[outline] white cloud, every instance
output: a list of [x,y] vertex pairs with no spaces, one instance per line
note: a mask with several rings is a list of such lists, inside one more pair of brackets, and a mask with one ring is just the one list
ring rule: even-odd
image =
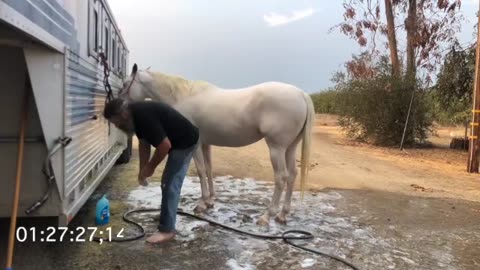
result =
[[478,8],[478,0],[469,0],[467,1],[462,1],[462,9],[463,7],[464,6],[473,6],[477,8]]
[[306,18],[313,15],[316,11],[312,8],[308,8],[308,9],[297,10],[292,12],[291,14],[286,15],[273,12],[268,13],[263,16],[264,21],[271,27],[273,27],[287,24],[296,21]]

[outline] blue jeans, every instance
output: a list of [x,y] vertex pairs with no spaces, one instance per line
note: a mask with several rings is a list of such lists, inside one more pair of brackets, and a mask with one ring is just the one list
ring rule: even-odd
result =
[[160,223],[158,227],[160,232],[175,232],[176,216],[182,185],[190,164],[193,154],[196,149],[197,144],[186,149],[175,149],[170,151],[165,168],[163,172],[161,185],[162,191],[162,198],[160,216]]

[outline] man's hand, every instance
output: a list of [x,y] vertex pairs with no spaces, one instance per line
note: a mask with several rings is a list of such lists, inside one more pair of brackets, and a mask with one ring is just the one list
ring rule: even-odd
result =
[[149,155],[150,146],[146,147],[147,143],[143,142],[143,147],[141,147],[140,156],[140,172],[138,178],[139,184],[144,186],[148,185],[146,179],[152,176],[156,168],[161,162],[165,157],[171,148],[171,144],[169,139],[165,137],[160,144],[156,146],[156,149],[154,154],[150,161],[148,161]]
[[155,170],[148,162],[142,169],[140,172],[140,177],[144,179],[148,179],[147,178],[152,176]]
[[152,176],[154,172],[154,170],[152,166],[147,163],[148,164],[144,165],[139,174],[138,179],[139,184],[143,186],[147,186],[148,184],[147,178]]
[[139,173],[138,180],[139,185],[144,186],[148,186],[148,182],[146,178],[143,178]]

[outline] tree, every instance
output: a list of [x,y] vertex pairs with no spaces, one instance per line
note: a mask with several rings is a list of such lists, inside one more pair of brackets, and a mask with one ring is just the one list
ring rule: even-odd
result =
[[333,75],[332,81],[337,85],[348,81],[355,80],[365,80],[372,79],[379,75],[384,74],[387,69],[392,69],[391,65],[388,62],[388,56],[385,55],[374,57],[368,52],[364,52],[357,55],[352,55],[352,59],[345,63],[345,72],[338,72]]
[[407,34],[407,64],[406,77],[412,79],[410,78],[415,78],[416,71],[415,64],[415,50],[417,46],[417,30],[416,30],[418,26],[417,21],[417,11],[416,13],[417,5],[417,0],[409,0],[408,7],[408,13],[405,25],[406,30]]
[[[346,133],[348,137],[377,145],[388,146],[398,146],[402,139],[403,130],[405,129],[404,120],[409,112],[408,107],[404,105],[409,103],[411,98],[411,89],[415,88],[415,81],[407,80],[406,77],[396,78],[389,73],[391,67],[378,62],[377,67],[379,72],[375,77],[366,79],[347,79],[336,85],[337,96],[335,102],[336,110],[339,115],[339,124]],[[419,92],[413,102],[414,109],[411,112],[409,125],[407,127],[404,144],[410,146],[418,143],[424,143],[430,128],[432,122],[425,99],[425,92]],[[382,71],[386,66],[389,70]]]
[[[393,8],[391,0],[385,0],[385,10],[386,14],[387,26],[388,46],[390,50],[390,55],[392,66],[392,75],[397,78],[400,74],[400,62],[398,56],[398,51],[396,34],[395,29],[395,21],[393,12]],[[379,6],[377,6],[377,7],[379,11]]]
[[437,76],[437,81],[433,89],[434,106],[438,108],[437,114],[441,114],[442,118],[449,118],[447,120],[452,123],[458,124],[463,122],[470,117],[470,112],[472,101],[472,91],[474,83],[475,65],[475,50],[472,46],[464,50],[458,43],[453,45],[446,55],[443,63]]
[[[416,77],[417,69],[422,69],[430,80],[431,72],[434,72],[442,57],[442,49],[456,41],[455,33],[460,30],[460,26],[463,16],[458,12],[461,6],[461,0],[439,0],[435,1],[421,0],[385,0],[383,7],[380,0],[344,0],[343,6],[345,10],[344,15],[344,21],[337,26],[342,33],[355,40],[372,55],[377,55],[385,53],[378,46],[379,41],[385,44],[388,49],[391,63],[392,75],[397,76],[401,75],[402,65],[400,58],[403,51],[398,48],[397,38],[405,36],[406,60],[406,76]],[[382,14],[381,8],[385,8],[385,18]]]

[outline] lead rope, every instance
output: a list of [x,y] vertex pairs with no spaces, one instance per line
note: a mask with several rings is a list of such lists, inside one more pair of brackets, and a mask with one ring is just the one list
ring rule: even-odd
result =
[[103,52],[101,52],[100,54],[99,52],[100,61],[104,68],[104,75],[103,82],[106,94],[106,98],[105,103],[107,103],[113,100],[114,96],[113,97],[113,92],[111,88],[111,86],[109,82],[110,70],[108,63],[107,58]]

